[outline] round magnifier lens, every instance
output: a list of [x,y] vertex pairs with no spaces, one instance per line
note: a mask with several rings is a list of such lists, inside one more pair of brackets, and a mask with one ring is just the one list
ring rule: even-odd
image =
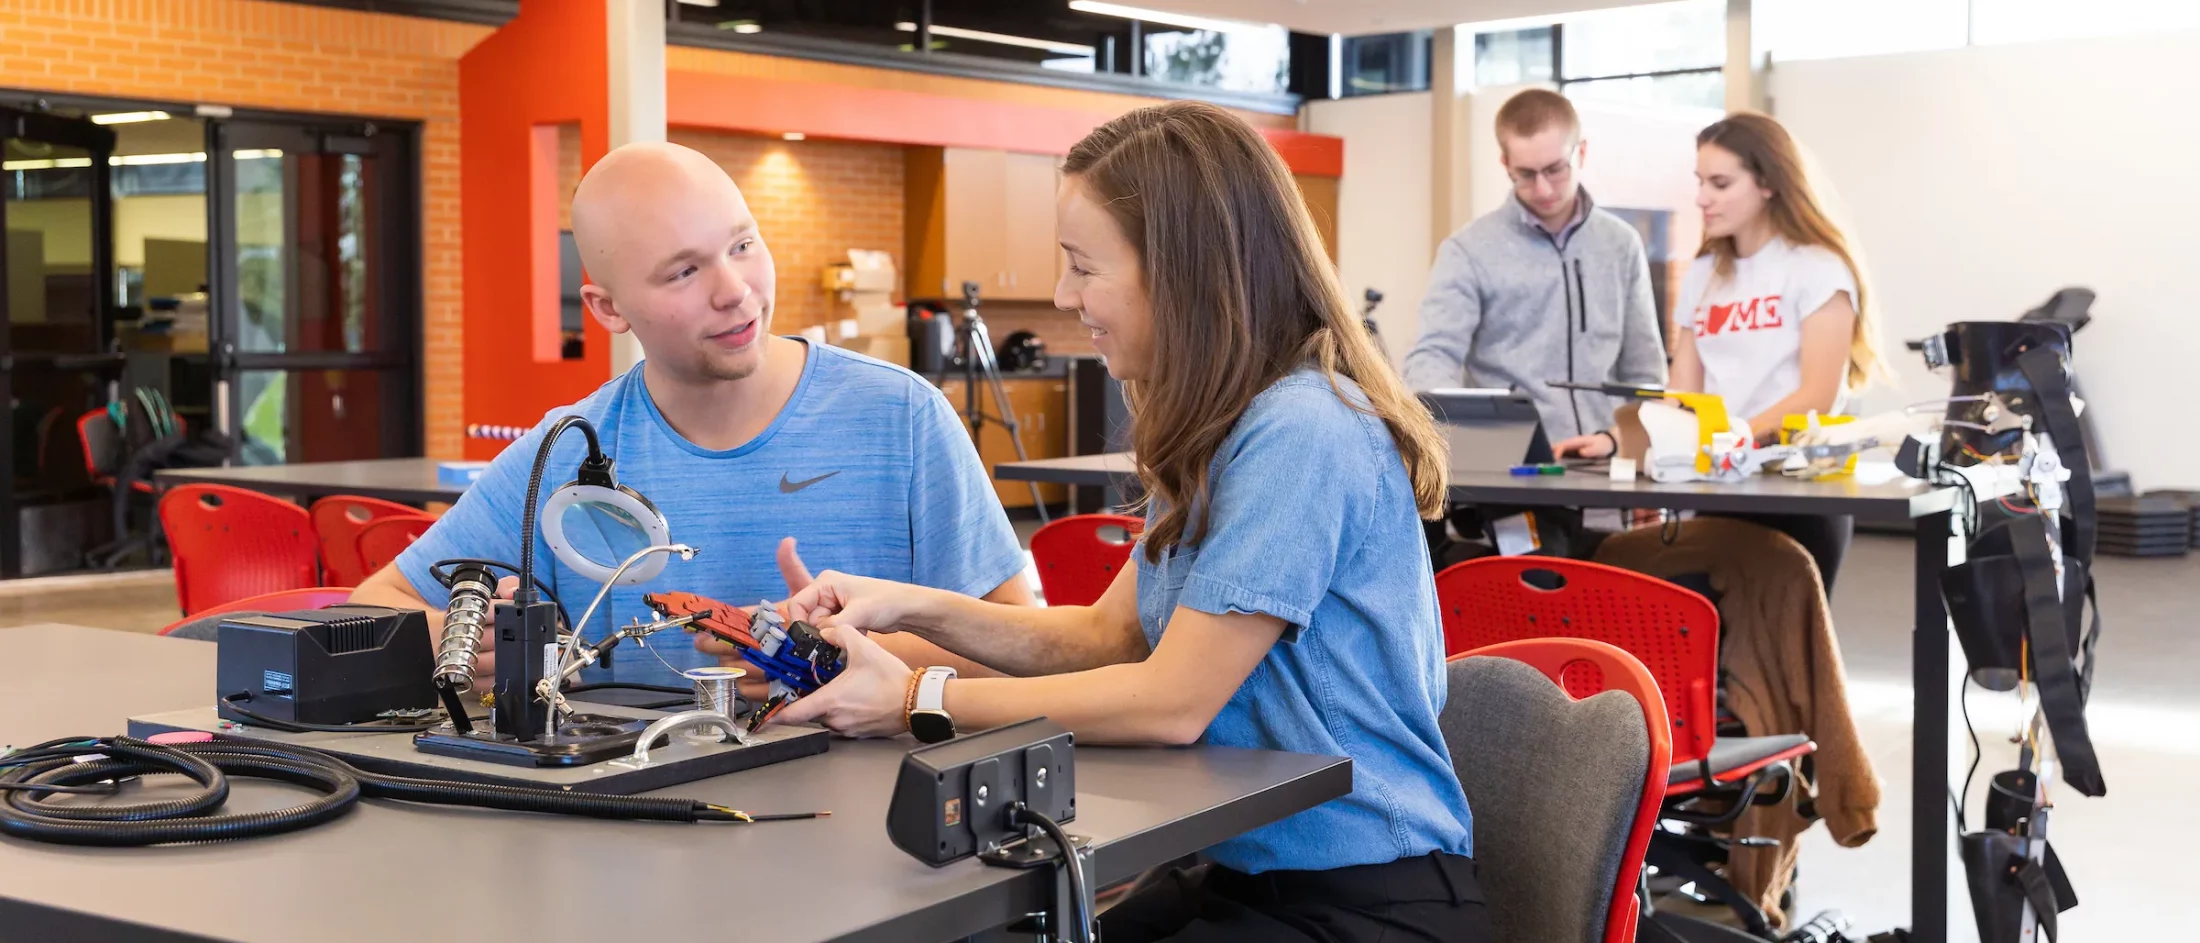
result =
[[[554,492],[542,512],[542,533],[553,554],[573,571],[599,583],[608,582],[621,563],[643,548],[669,542],[669,525],[658,509],[629,489],[570,484]],[[629,568],[618,580],[619,585],[637,585],[653,579],[665,567],[665,555],[653,555]]]

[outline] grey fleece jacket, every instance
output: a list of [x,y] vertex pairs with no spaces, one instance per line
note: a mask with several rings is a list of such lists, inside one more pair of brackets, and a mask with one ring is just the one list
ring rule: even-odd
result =
[[1659,334],[1644,247],[1637,231],[1618,217],[1591,205],[1584,220],[1563,247],[1513,199],[1450,236],[1440,246],[1420,312],[1420,335],[1404,361],[1404,378],[1414,390],[1464,386],[1511,389],[1532,395],[1551,441],[1608,427],[1619,399],[1594,392],[1575,392],[1547,386],[1550,381],[1664,385],[1668,369]]

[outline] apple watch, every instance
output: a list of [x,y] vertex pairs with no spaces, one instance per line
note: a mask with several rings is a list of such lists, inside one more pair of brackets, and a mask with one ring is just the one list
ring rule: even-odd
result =
[[956,736],[954,721],[944,707],[945,682],[956,677],[956,671],[953,667],[935,666],[926,669],[918,681],[916,695],[908,714],[908,727],[917,740],[924,743],[939,743]]

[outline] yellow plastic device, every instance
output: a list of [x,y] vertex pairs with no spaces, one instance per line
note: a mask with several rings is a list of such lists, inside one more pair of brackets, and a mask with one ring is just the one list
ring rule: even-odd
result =
[[[1810,428],[1811,415],[1803,414],[1791,414],[1783,417],[1779,441],[1784,445],[1793,444],[1794,437]],[[1848,456],[1841,468],[1837,471],[1817,476],[1822,479],[1854,474],[1859,457],[1858,453]],[[1817,424],[1822,427],[1846,424],[1855,421],[1857,417],[1844,415],[1817,415]]]

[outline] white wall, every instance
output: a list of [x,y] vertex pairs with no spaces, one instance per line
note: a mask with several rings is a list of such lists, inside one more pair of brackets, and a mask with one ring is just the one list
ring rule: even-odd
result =
[[[1717,110],[1689,108],[1643,108],[1596,102],[1575,102],[1588,146],[1580,180],[1600,206],[1670,210],[1672,217],[1669,245],[1673,258],[1691,258],[1700,239],[1701,217],[1694,203],[1694,138],[1699,130],[1722,117]],[[1474,144],[1471,190],[1475,217],[1492,211],[1510,199],[1512,185],[1500,162],[1495,137],[1495,115],[1506,100],[1527,86],[1481,87],[1471,96],[1469,123]]]
[[1865,253],[1882,327],[1904,385],[1867,396],[1867,409],[1944,395],[1948,386],[1899,345],[1957,320],[2007,320],[2042,302],[2056,289],[2077,284],[2098,291],[2094,322],[2076,340],[2076,365],[2109,460],[2144,488],[2200,486],[2200,445],[2190,419],[2192,361],[2200,354],[2200,319],[2187,278],[2200,251],[2200,182],[2191,174],[2200,140],[2200,32],[2188,31],[1782,64],[1771,73],[1769,91],[1775,113],[1812,152],[1823,175],[1839,191],[1851,237]]
[[1301,124],[1306,131],[1345,139],[1344,170],[1339,186],[1337,231],[1339,271],[1345,289],[1357,306],[1361,293],[1370,286],[1381,291],[1385,299],[1375,314],[1379,331],[1394,364],[1400,363],[1417,334],[1419,308],[1434,251],[1429,242],[1431,222],[1431,105],[1429,93],[1403,93],[1313,102],[1304,108]]

